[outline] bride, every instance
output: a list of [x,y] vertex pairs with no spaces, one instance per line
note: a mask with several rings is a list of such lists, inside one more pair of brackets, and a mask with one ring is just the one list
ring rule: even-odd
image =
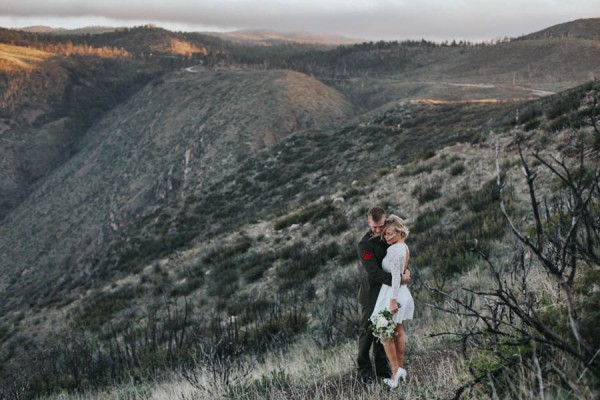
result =
[[382,309],[388,309],[393,315],[392,319],[396,323],[395,332],[395,338],[390,339],[383,342],[384,349],[393,373],[390,379],[383,380],[387,385],[393,388],[397,388],[399,379],[405,381],[407,373],[403,366],[405,354],[405,338],[403,330],[403,321],[412,319],[414,312],[414,302],[411,294],[407,286],[401,284],[402,273],[406,272],[409,256],[409,249],[404,242],[409,233],[404,221],[396,215],[390,215],[386,220],[382,233],[383,237],[390,246],[385,257],[382,262],[382,268],[392,274],[392,286],[382,284],[372,316],[377,315]]

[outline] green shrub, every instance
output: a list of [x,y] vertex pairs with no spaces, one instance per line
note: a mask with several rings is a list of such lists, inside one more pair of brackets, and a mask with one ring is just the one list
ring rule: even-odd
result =
[[84,306],[81,312],[75,318],[76,325],[79,325],[91,330],[97,330],[106,322],[111,320],[115,313],[126,308],[129,304],[129,300],[133,299],[137,295],[135,290],[125,288],[116,292],[103,294],[92,300],[89,304]]
[[285,260],[283,264],[278,268],[277,275],[279,279],[278,286],[281,291],[298,285],[302,285],[307,283],[318,274],[325,263],[339,255],[339,246],[334,242],[317,247],[314,251],[307,251],[300,246],[295,245],[284,252],[280,253],[281,258]]
[[357,246],[357,242],[351,239],[347,239],[345,243],[341,247],[339,258],[340,265],[344,265],[348,264],[352,262],[358,262]]
[[233,263],[224,263],[212,268],[208,281],[207,291],[210,296],[214,296],[223,299],[233,294],[237,291],[239,286],[238,279],[238,271],[237,266]]
[[436,154],[435,150],[431,149],[428,149],[423,152],[420,157],[422,161],[423,160],[426,160],[431,158],[435,156]]
[[438,187],[433,184],[429,183],[427,184],[419,184],[415,187],[411,193],[414,197],[418,200],[419,204],[424,204],[428,202],[432,201],[440,197],[441,197],[441,193]]
[[450,175],[455,176],[462,174],[465,170],[465,168],[464,163],[460,162],[453,164],[449,171]]
[[346,192],[344,194],[344,198],[347,199],[348,199],[359,196],[363,196],[365,193],[364,189],[355,187],[354,186],[346,190]]
[[241,274],[244,279],[249,283],[258,281],[263,276],[265,271],[270,268],[271,264],[266,262],[258,263],[253,265],[249,266],[243,268]]
[[411,233],[419,233],[427,231],[439,223],[444,214],[446,210],[442,206],[440,208],[430,212],[426,212],[419,215],[416,220],[411,229]]
[[392,170],[388,167],[382,167],[384,168],[380,168],[377,172],[378,176],[384,176],[390,173],[391,171]]
[[231,246],[227,247],[219,247],[215,249],[210,252],[203,258],[202,262],[205,264],[214,264],[220,262],[229,261],[239,255],[244,253],[251,248],[252,244],[252,239],[247,236],[243,235],[238,240],[234,240],[234,242]]
[[325,234],[338,235],[343,232],[348,230],[350,227],[349,223],[344,213],[338,211],[333,214],[328,220],[326,224],[319,230],[318,236],[321,237],[325,235]]
[[524,126],[524,130],[526,131],[530,131],[537,128],[541,125],[541,121],[538,119],[527,122]]
[[578,277],[574,287],[574,292],[576,296],[575,301],[581,329],[582,335],[592,348],[598,348],[600,345],[600,331],[598,328],[598,322],[600,319],[600,290],[590,290],[590,282],[600,282],[600,270],[597,268],[586,268]]
[[552,99],[555,100],[548,105],[545,111],[545,115],[549,120],[553,120],[559,117],[565,116],[565,115],[578,108],[580,103],[580,98],[578,93],[574,93],[568,94],[569,93],[564,93]]
[[500,193],[495,179],[490,179],[482,188],[475,192],[468,190],[464,191],[461,197],[462,202],[466,205],[469,210],[476,213],[482,213],[492,209],[494,210],[499,208]]
[[559,131],[570,126],[570,117],[567,115],[563,115],[565,116],[560,116],[553,120],[548,123],[547,127],[549,131]]
[[295,224],[301,224],[309,222],[314,222],[326,218],[334,212],[335,208],[330,200],[317,203],[304,208],[297,212],[287,215],[276,220],[274,227],[275,230],[280,230]]
[[477,261],[477,256],[473,253],[474,239],[465,234],[435,232],[428,235],[419,246],[419,252],[414,258],[414,264],[432,268],[435,280],[436,279],[443,283],[455,275],[469,270]]
[[170,294],[171,297],[179,297],[187,295],[193,292],[201,287],[204,283],[204,279],[203,275],[191,276],[187,277],[184,284],[175,286],[171,289]]
[[520,114],[519,119],[519,123],[524,124],[526,124],[535,120],[539,121],[539,117],[542,116],[542,111],[541,107],[531,105],[533,106],[526,107]]

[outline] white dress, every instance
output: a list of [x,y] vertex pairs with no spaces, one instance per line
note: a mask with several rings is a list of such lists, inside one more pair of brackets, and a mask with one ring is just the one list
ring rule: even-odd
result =
[[414,312],[414,302],[411,293],[406,285],[401,284],[401,277],[405,264],[408,248],[405,243],[396,243],[388,248],[386,255],[382,261],[382,268],[386,271],[392,273],[392,286],[382,284],[372,315],[374,315],[383,309],[389,309],[390,299],[396,298],[400,309],[394,314],[393,319],[396,323],[402,323],[402,321],[412,319]]

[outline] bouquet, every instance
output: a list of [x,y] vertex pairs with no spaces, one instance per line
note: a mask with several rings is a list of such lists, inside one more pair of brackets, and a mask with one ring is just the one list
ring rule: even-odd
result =
[[371,327],[374,336],[378,338],[381,343],[388,340],[395,338],[396,334],[395,327],[396,329],[396,323],[392,320],[393,314],[387,309],[382,309],[375,315],[371,316],[370,320],[372,323]]

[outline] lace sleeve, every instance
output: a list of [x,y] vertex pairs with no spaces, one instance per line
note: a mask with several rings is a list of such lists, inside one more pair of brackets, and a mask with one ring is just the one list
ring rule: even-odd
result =
[[397,299],[401,283],[402,275],[406,257],[406,246],[394,246],[388,249],[393,251],[393,253],[389,255],[391,256],[392,274],[392,297]]

